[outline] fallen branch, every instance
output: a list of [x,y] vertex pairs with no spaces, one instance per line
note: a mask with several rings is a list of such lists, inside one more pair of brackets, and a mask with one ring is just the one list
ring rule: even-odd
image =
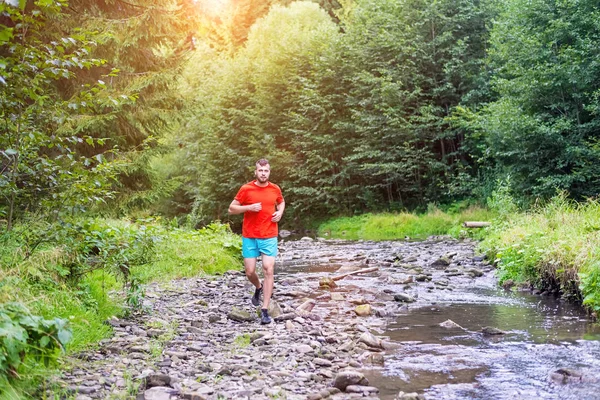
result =
[[469,228],[478,228],[490,226],[491,224],[490,222],[470,221],[465,221],[463,224],[464,227]]
[[372,268],[363,269],[347,273],[330,278],[334,281],[340,280],[348,276],[358,274],[373,272],[378,270],[380,268],[376,267],[372,267]]

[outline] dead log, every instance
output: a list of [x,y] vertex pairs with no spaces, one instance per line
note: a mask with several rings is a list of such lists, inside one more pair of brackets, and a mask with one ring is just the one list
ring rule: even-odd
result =
[[371,267],[373,268],[368,268],[355,271],[336,276],[330,278],[334,281],[340,280],[348,276],[357,274],[373,272],[378,270],[380,268],[376,267]]
[[465,221],[463,224],[464,227],[469,228],[478,228],[490,226],[491,224],[490,222],[474,221]]

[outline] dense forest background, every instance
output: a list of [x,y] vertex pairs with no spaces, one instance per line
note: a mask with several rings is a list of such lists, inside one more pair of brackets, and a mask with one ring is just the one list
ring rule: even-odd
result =
[[163,215],[191,219],[198,225],[226,218],[226,208],[240,185],[251,179],[255,159],[270,158],[273,180],[282,186],[288,205],[285,223],[292,226],[332,216],[376,211],[419,210],[431,205],[462,204],[484,200],[500,185],[508,187],[523,206],[565,190],[574,199],[593,197],[600,193],[600,5],[592,0],[362,0],[307,2],[267,0],[93,0],[9,0],[0,2],[0,215],[8,229],[25,217],[58,221],[65,215],[96,212],[117,216]]

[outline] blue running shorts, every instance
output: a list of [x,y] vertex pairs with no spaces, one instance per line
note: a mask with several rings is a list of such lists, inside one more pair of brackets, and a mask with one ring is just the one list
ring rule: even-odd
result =
[[278,242],[277,237],[263,239],[249,238],[242,237],[242,256],[245,258],[257,258],[261,253],[268,256],[276,257],[278,253]]

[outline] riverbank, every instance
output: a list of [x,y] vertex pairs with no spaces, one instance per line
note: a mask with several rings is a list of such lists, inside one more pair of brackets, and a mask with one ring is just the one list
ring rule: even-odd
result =
[[[226,225],[214,224],[200,231],[171,225],[159,220],[133,221],[93,219],[72,221],[72,226],[57,227],[34,225],[17,226],[12,232],[0,235],[0,305],[15,302],[25,305],[31,314],[48,320],[63,319],[73,335],[66,348],[66,356],[96,347],[100,341],[113,335],[113,328],[105,322],[111,318],[144,312],[146,295],[144,285],[154,282],[166,282],[183,277],[206,276],[236,268],[241,264],[239,237],[231,232]],[[39,398],[37,391],[60,369],[65,367],[65,357],[58,358],[58,364],[45,365],[31,357],[25,357],[9,380],[0,373],[0,392],[12,399]],[[1,355],[14,344],[3,341],[0,345]],[[31,343],[24,348],[35,352],[35,344]],[[51,229],[63,229],[65,234]]]
[[[481,240],[479,251],[486,254],[497,266],[500,283],[509,287],[526,286],[539,291],[552,293],[582,304],[596,317],[600,312],[600,206],[598,201],[590,200],[584,203],[573,203],[560,194],[547,203],[525,212],[518,212],[511,199],[506,197],[496,201],[494,210],[470,209],[454,214],[445,213],[439,210],[420,215],[407,213],[391,214],[368,214],[354,217],[334,219],[319,226],[319,233],[328,237],[370,240],[419,239],[431,234],[448,235],[455,237],[472,237]],[[467,230],[461,224],[468,220],[491,221],[491,226],[487,228]]]

